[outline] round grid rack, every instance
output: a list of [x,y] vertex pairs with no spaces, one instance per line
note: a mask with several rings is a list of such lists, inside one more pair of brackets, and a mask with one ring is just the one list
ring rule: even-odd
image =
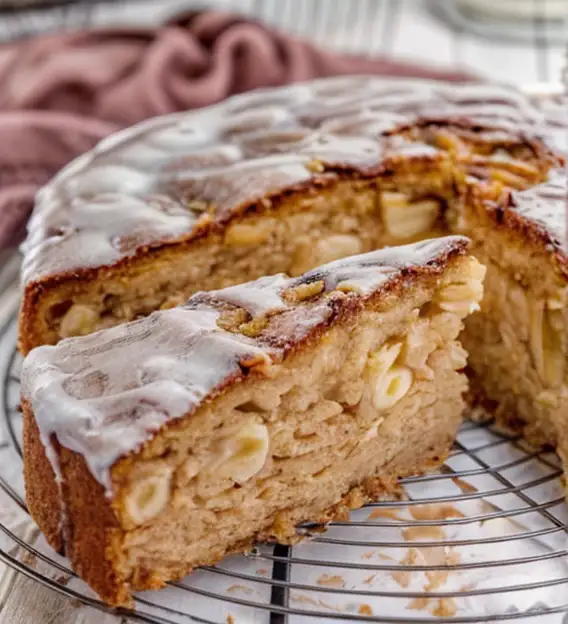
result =
[[309,538],[298,546],[262,545],[243,556],[229,558],[217,566],[204,568],[161,591],[138,594],[135,610],[113,610],[103,604],[73,572],[67,560],[55,554],[45,543],[28,514],[23,495],[21,472],[21,417],[18,407],[20,358],[15,351],[16,323],[13,319],[0,329],[0,414],[4,432],[0,438],[0,506],[13,506],[13,522],[0,523],[0,560],[18,572],[78,602],[137,621],[160,624],[195,622],[203,624],[303,624],[354,621],[413,624],[437,622],[474,623],[516,620],[566,624],[568,571],[566,529],[568,517],[560,479],[562,472],[558,458],[550,451],[529,449],[520,438],[483,423],[465,422],[451,454],[439,472],[402,481],[406,500],[374,503],[352,513],[349,521],[332,523],[324,534],[318,526],[307,525],[298,529]]

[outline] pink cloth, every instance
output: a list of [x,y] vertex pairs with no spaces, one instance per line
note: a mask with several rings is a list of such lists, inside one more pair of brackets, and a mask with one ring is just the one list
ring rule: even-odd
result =
[[437,71],[384,60],[349,57],[322,51],[309,44],[234,15],[205,12],[185,16],[156,29],[101,30],[45,36],[0,47],[0,235],[0,247],[15,239],[29,213],[35,191],[66,163],[111,132],[151,116],[208,105],[232,94],[261,86],[276,85],[322,76],[361,73],[441,78],[461,81],[470,77],[459,73]]

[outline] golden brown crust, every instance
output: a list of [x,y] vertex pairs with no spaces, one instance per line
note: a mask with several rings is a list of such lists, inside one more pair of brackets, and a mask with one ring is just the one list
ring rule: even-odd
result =
[[46,451],[43,443],[40,438],[39,430],[30,405],[28,401],[22,400],[23,418],[23,433],[24,473],[26,488],[26,499],[31,514],[40,527],[50,545],[59,553],[63,553],[63,542],[61,532],[61,504],[59,491],[52,466],[46,455]]
[[552,258],[557,269],[564,278],[568,280],[568,254],[566,249],[548,229],[536,221],[516,211],[516,198],[519,194],[509,190],[504,191],[497,200],[488,200],[484,195],[483,187],[471,187],[470,192],[471,196],[470,201],[472,206],[477,209],[478,214],[485,214],[492,222],[497,229],[510,232],[523,240],[526,245],[531,247],[537,251]]
[[[118,524],[103,488],[92,476],[81,456],[66,449],[56,445],[63,484],[61,493],[41,439],[29,402],[24,400],[22,404],[24,419],[24,468],[26,487],[26,498],[30,513],[44,534],[48,542],[56,551],[69,557],[75,571],[91,585],[110,604],[129,604],[129,593],[126,584],[118,578],[115,567],[121,556]],[[66,508],[66,518],[62,524],[61,511]]]
[[122,533],[109,501],[105,495],[104,488],[94,479],[87,466],[83,457],[61,446],[59,457],[62,480],[61,502],[66,511],[66,516],[64,528],[66,554],[72,563],[75,571],[112,604],[127,604],[129,600],[129,590],[124,580],[120,578],[118,570],[123,558],[121,547],[122,543]]

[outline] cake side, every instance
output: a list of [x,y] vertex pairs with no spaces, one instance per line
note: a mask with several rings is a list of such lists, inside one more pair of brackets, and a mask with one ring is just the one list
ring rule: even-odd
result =
[[[386,250],[336,263],[295,280],[248,285],[193,297],[186,307],[157,313],[139,322],[35,350],[26,360],[23,379],[28,503],[36,521],[53,532],[54,520],[45,516],[47,508],[41,501],[46,475],[36,460],[38,432],[62,482],[66,550],[75,568],[109,603],[123,603],[130,589],[156,587],[200,564],[211,563],[257,539],[295,539],[295,523],[331,517],[346,507],[361,505],[368,496],[393,489],[393,477],[431,465],[449,446],[459,422],[465,381],[456,371],[466,364],[463,353],[455,341],[461,322],[481,296],[478,265],[467,259],[464,239],[442,240],[415,245],[412,251]],[[150,363],[135,341],[124,347],[124,336],[144,326],[156,331],[156,317],[197,312],[206,326],[212,310],[226,330],[213,330],[235,356],[230,367],[205,382],[200,371],[210,370],[211,349],[199,342],[210,330],[203,327],[185,343],[183,332],[174,333],[196,365],[180,364],[178,347],[170,340]],[[173,406],[162,390],[157,397],[151,386],[167,376],[178,382],[177,398],[189,391],[194,407]],[[417,458],[401,454],[401,430],[416,437]],[[110,403],[101,395],[101,374],[95,381],[92,366],[109,379]],[[123,347],[137,354],[124,365],[124,354],[109,358],[112,342],[118,354]],[[145,402],[133,386],[129,366],[145,388]],[[82,408],[62,396],[61,385],[81,398]],[[318,467],[320,480],[307,476],[306,465]],[[129,441],[130,451],[116,441],[117,432]],[[420,431],[420,417],[428,421],[431,432]],[[156,412],[171,410],[165,420],[156,421]],[[251,501],[239,520],[239,502]],[[382,436],[380,413],[390,422]],[[90,361],[91,369],[79,364],[78,356]],[[211,534],[211,521],[224,535]],[[376,263],[381,254],[387,266]],[[60,413],[54,420],[55,400]],[[327,387],[335,379],[340,386]]]

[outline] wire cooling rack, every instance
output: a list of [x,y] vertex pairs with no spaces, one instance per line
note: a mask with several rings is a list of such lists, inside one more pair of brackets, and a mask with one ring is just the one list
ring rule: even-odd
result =
[[563,499],[559,459],[551,452],[527,448],[521,439],[486,424],[464,423],[450,457],[438,473],[403,480],[407,500],[375,503],[352,513],[349,521],[332,523],[324,534],[312,525],[301,528],[308,538],[299,546],[262,545],[243,556],[230,557],[216,567],[206,567],[161,591],[138,594],[135,611],[108,609],[73,573],[67,560],[56,555],[45,543],[26,512],[21,473],[21,415],[18,409],[20,358],[15,349],[16,323],[13,313],[0,330],[0,415],[4,433],[0,440],[0,501],[4,520],[0,527],[0,560],[13,569],[73,600],[138,621],[160,624],[195,622],[203,624],[298,624],[350,622],[355,621],[393,623],[532,621],[566,624],[568,572],[566,530],[567,514]]

